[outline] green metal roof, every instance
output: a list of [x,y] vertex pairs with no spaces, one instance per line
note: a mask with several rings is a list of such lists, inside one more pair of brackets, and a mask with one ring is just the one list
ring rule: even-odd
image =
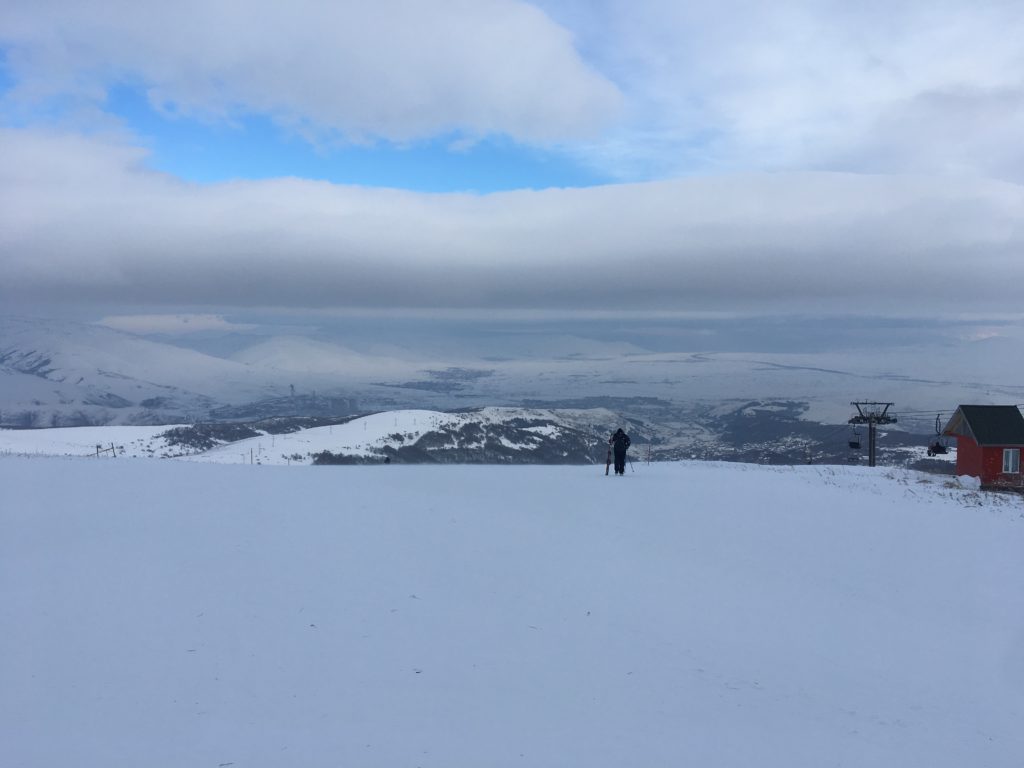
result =
[[942,431],[944,435],[970,437],[981,446],[1019,445],[1024,446],[1024,417],[1015,405],[1002,406],[992,405],[961,405]]

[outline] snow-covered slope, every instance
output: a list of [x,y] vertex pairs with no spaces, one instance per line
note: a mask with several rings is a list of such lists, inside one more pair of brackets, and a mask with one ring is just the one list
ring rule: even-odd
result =
[[95,456],[96,446],[113,447],[118,457],[139,458],[187,458],[192,461],[220,463],[252,463],[274,465],[309,464],[324,451],[334,455],[334,460],[382,461],[389,456],[406,462],[537,463],[584,463],[603,458],[603,453],[595,449],[619,423],[613,413],[604,409],[552,411],[540,409],[488,408],[454,413],[420,410],[382,412],[335,425],[301,429],[256,429],[243,425],[169,425],[146,427],[103,426],[22,430],[0,429],[0,455]]
[[206,389],[212,381],[245,377],[245,368],[228,361],[183,348],[151,341],[99,325],[3,318],[0,357],[5,365],[55,381],[70,382],[80,385],[110,384],[108,379],[132,379],[134,384],[146,382],[183,389]]
[[986,495],[912,472],[808,467],[777,470],[743,465],[663,464],[606,479],[598,468],[409,466],[322,468],[230,467],[182,462],[0,459],[0,613],[0,716],[5,766],[304,766],[646,766],[902,766],[1011,768],[1024,756],[1024,613],[1024,524],[1020,497]]
[[0,456],[45,456],[155,458],[161,458],[182,453],[179,448],[170,446],[162,435],[177,425],[155,426],[113,426],[57,428],[25,430],[0,429]]
[[40,414],[36,420],[29,417],[26,426],[49,426],[55,414],[59,423],[92,421],[139,424],[157,413],[201,413],[217,402],[245,402],[267,396],[271,391],[268,378],[255,379],[245,365],[174,346],[150,341],[101,326],[3,317],[0,321],[0,357],[2,409],[12,416],[4,423],[17,423],[16,414]]
[[391,456],[408,461],[438,461],[579,463],[587,458],[600,458],[591,447],[604,440],[616,424],[614,413],[603,409],[554,411],[539,409],[486,408],[478,410],[452,413],[423,410],[408,410],[384,412],[356,419],[344,424],[307,429],[288,434],[265,435],[235,442],[189,457],[193,461],[236,463],[248,456],[263,464],[311,463],[316,455],[326,451],[341,458],[382,460]]

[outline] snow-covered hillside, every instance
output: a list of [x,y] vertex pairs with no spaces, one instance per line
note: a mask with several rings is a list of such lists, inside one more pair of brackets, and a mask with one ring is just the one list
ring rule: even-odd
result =
[[944,479],[898,470],[810,467],[780,469],[707,463],[639,465],[623,478],[605,477],[599,467],[374,466],[281,468],[136,461],[0,458],[0,616],[0,717],[5,765],[102,767],[277,766],[753,766],[1019,766],[1024,750],[1024,611],[1024,519],[1020,497],[978,493]]
[[614,413],[602,409],[557,412],[541,409],[485,408],[479,410],[452,413],[423,410],[390,411],[359,418],[344,424],[307,429],[288,434],[264,435],[230,443],[189,457],[193,461],[236,463],[249,457],[257,463],[272,464],[311,463],[317,455],[327,451],[341,459],[374,459],[380,461],[392,456],[408,462],[457,460],[490,463],[509,461],[520,463],[578,463],[603,457],[594,447],[606,439],[616,424]]
[[186,458],[191,461],[280,465],[311,464],[318,457],[329,462],[378,462],[393,458],[408,463],[434,462],[505,463],[587,463],[603,459],[604,441],[618,423],[614,414],[604,409],[554,411],[540,409],[488,408],[454,413],[420,410],[382,412],[332,425],[292,430],[291,420],[264,422],[265,430],[241,425],[177,425],[150,427],[84,427],[20,430],[0,429],[0,455],[41,456],[97,456],[97,446],[110,451],[99,456],[135,458]]
[[695,454],[687,446],[721,429],[707,414],[742,407],[749,401],[788,403],[805,427],[803,437],[813,439],[816,425],[846,423],[853,398],[892,401],[896,412],[917,412],[915,421],[900,421],[896,428],[929,434],[933,411],[949,414],[961,403],[1017,403],[1024,400],[1024,386],[1020,386],[1023,342],[995,339],[943,349],[853,350],[797,354],[770,353],[652,352],[632,344],[602,341],[561,334],[497,334],[470,354],[453,343],[433,354],[426,338],[412,337],[402,346],[369,343],[353,330],[351,344],[286,333],[271,337],[240,335],[218,346],[229,359],[97,325],[0,316],[0,425],[19,427],[166,423],[201,420],[254,420],[277,416],[334,416],[411,408],[439,410],[505,405],[564,409],[602,407],[661,426],[661,441],[679,444],[682,456]]
[[[860,459],[860,452],[851,452],[846,448],[847,429],[822,428],[834,440],[842,439],[839,459],[811,451],[812,443],[802,436],[788,433],[791,421],[772,422],[772,415],[781,411],[770,405],[749,402],[746,407],[726,406],[704,416],[711,430],[696,424],[665,425],[629,418],[603,408],[579,409],[485,408],[451,412],[420,410],[387,411],[366,416],[315,419],[273,418],[247,423],[212,423],[142,427],[85,427],[21,430],[0,429],[0,455],[95,456],[97,444],[122,457],[187,458],[192,461],[253,464],[372,463],[395,460],[405,463],[510,463],[583,464],[605,461],[607,436],[620,425],[632,434],[634,459],[718,458],[767,464],[834,463]],[[957,455],[954,447],[944,456],[928,457],[929,440],[906,441],[891,435],[882,440],[879,455],[882,464],[951,472]],[[723,442],[718,435],[724,435],[733,443]]]
[[269,377],[255,378],[245,365],[95,325],[0,317],[0,410],[4,415],[3,423],[24,426],[54,426],[87,423],[167,423],[164,414],[204,414],[217,403],[253,401],[272,393]]
[[125,426],[79,427],[21,430],[0,429],[0,456],[61,456],[80,457],[99,456],[103,457],[162,458],[177,455],[182,451],[169,445],[163,434],[177,425],[163,426]]

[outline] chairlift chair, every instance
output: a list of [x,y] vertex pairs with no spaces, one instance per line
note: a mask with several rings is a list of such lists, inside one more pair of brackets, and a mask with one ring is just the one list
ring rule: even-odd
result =
[[937,455],[944,455],[948,454],[948,446],[942,441],[940,427],[939,428],[941,414],[937,414],[935,422],[935,428],[936,436],[934,442],[928,445],[927,454],[930,457]]
[[850,448],[854,450],[860,450],[861,448],[860,432],[854,427],[848,443]]

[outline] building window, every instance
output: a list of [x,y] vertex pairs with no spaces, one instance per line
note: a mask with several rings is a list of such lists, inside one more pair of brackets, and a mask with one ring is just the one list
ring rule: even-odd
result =
[[1002,470],[1004,474],[1016,474],[1020,472],[1020,448],[1003,449],[1003,468]]

